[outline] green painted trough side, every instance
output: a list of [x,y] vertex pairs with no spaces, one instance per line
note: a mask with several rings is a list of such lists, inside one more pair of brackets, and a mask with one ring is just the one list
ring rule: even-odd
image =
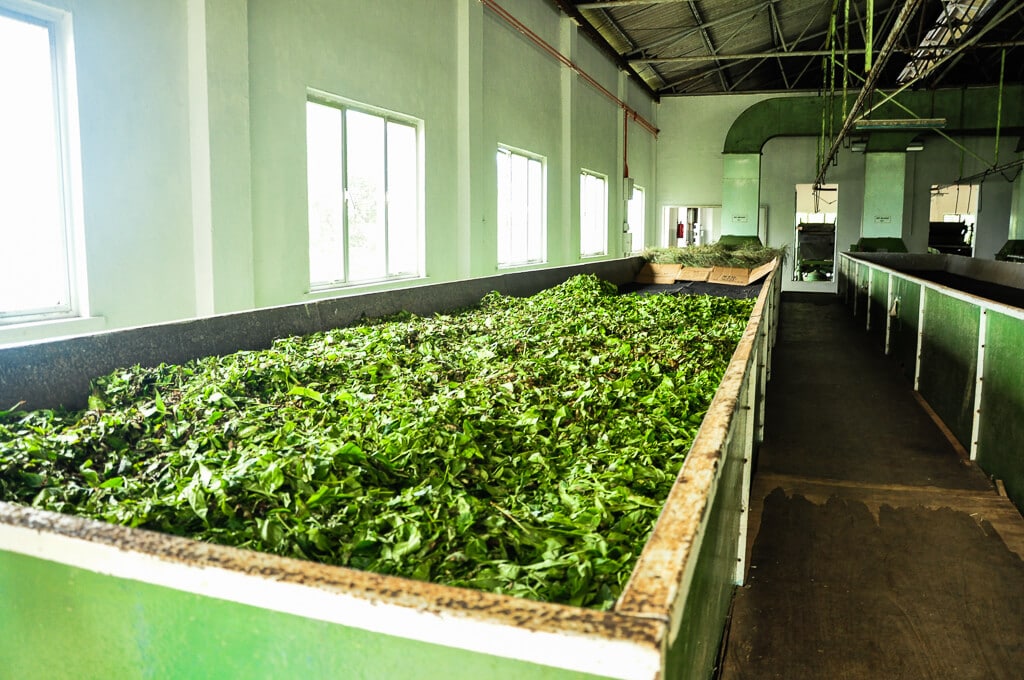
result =
[[1008,495],[1019,509],[1024,507],[1024,396],[1024,323],[1022,319],[993,311],[987,313],[987,327],[983,376],[983,389],[980,404],[981,418],[978,442],[977,462],[983,469],[1004,482]]
[[915,272],[941,271],[1012,288],[1024,288],[1024,264],[989,261],[947,255],[849,254],[841,255],[839,289],[847,305],[856,313],[857,293],[866,271],[874,271],[873,277],[887,275],[892,281],[892,298],[897,301],[897,313],[889,322],[887,336],[889,351],[921,395],[982,470],[1005,484],[1008,497],[1024,512],[1024,384],[1024,310],[919,278]]
[[[711,674],[732,593],[743,568],[751,457],[763,412],[763,384],[777,317],[780,285],[778,268],[767,277],[751,318],[666,503],[620,599],[612,611],[602,612],[396,578],[243,550],[0,503],[0,675],[21,678],[141,677],[584,678],[706,678]],[[167,361],[232,351],[232,345],[261,346],[279,336],[333,327],[367,309],[388,310],[412,301],[420,314],[458,307],[492,289],[526,295],[581,273],[581,267],[566,267],[401,291],[394,291],[0,349],[0,403],[17,403],[19,389],[30,390],[35,407],[73,402],[83,380],[112,370],[107,366],[163,361],[162,344],[174,344]],[[584,270],[621,283],[632,279],[640,263],[631,258],[588,266]]]
[[918,390],[947,425],[965,449],[970,449],[974,405],[980,308],[972,303],[945,295],[933,289],[925,289],[925,309],[921,350],[921,370]]
[[0,555],[0,596],[6,615],[0,617],[0,667],[7,678],[151,678],[165,680],[207,678],[392,678],[413,677],[439,680],[456,677],[507,679],[579,679],[608,677],[556,669],[513,659],[465,651],[331,623],[142,582],[116,578],[55,562],[3,551]]

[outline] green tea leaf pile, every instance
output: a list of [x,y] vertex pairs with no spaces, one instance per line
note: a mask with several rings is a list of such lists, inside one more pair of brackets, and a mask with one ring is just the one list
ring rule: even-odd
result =
[[397,318],[277,341],[270,349],[201,359],[187,364],[120,370],[95,381],[87,411],[0,411],[0,499],[211,542],[411,578],[596,608],[611,608],[647,538],[748,319],[754,301],[697,296],[618,296],[613,285],[582,275],[527,299],[488,294],[477,308],[453,315]]

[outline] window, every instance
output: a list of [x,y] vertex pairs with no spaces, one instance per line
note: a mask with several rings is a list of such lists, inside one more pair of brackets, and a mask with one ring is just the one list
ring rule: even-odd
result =
[[638,252],[644,249],[645,235],[644,225],[645,219],[645,192],[643,188],[634,186],[633,195],[628,201],[627,206],[627,222],[629,229],[630,241],[629,252]]
[[310,284],[313,290],[343,285],[420,276],[422,269],[423,253],[420,220],[419,122],[408,118],[317,97],[307,101],[307,161]]
[[501,146],[497,151],[498,217],[498,267],[505,267],[544,262],[546,258],[545,182],[543,159]]
[[580,175],[581,257],[605,255],[607,251],[608,224],[607,215],[607,183],[604,177],[585,171]]
[[36,17],[0,9],[0,139],[0,323],[15,323],[77,314],[75,279],[68,173],[68,122],[65,116],[66,98],[61,64],[63,28],[59,15]]

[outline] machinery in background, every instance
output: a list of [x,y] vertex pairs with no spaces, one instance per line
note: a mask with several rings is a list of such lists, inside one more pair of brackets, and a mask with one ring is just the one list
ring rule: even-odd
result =
[[833,277],[836,227],[835,223],[821,222],[808,222],[799,224],[796,228],[796,243],[794,267],[794,280],[811,281],[831,281]]
[[969,257],[973,255],[973,226],[962,221],[955,222],[933,221],[929,223],[929,232],[928,247],[930,252],[959,255]]

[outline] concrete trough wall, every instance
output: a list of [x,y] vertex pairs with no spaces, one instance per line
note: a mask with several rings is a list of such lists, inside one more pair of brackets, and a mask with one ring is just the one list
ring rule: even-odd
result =
[[[203,677],[705,678],[711,675],[733,590],[744,571],[751,457],[764,423],[763,397],[775,334],[780,287],[777,270],[767,278],[745,332],[658,521],[614,610],[601,612],[413,581],[258,553],[0,503],[0,667],[12,677]],[[491,289],[526,296],[579,273],[592,272],[614,281],[630,280],[640,264],[636,258],[347,298],[0,349],[0,401],[25,401],[29,406],[78,405],[89,379],[124,364],[182,361],[201,355],[267,346],[275,337],[315,331],[405,309],[425,313],[466,307]]]
[[914,387],[950,431],[967,455],[992,477],[1003,480],[1008,495],[1019,509],[1024,508],[1024,424],[1019,416],[1024,410],[1024,357],[1019,350],[1024,344],[1024,309],[975,296],[922,278],[916,274],[943,272],[1009,288],[1024,289],[1024,264],[988,261],[948,255],[864,254],[842,254],[838,269],[839,293],[879,350],[894,357]]

